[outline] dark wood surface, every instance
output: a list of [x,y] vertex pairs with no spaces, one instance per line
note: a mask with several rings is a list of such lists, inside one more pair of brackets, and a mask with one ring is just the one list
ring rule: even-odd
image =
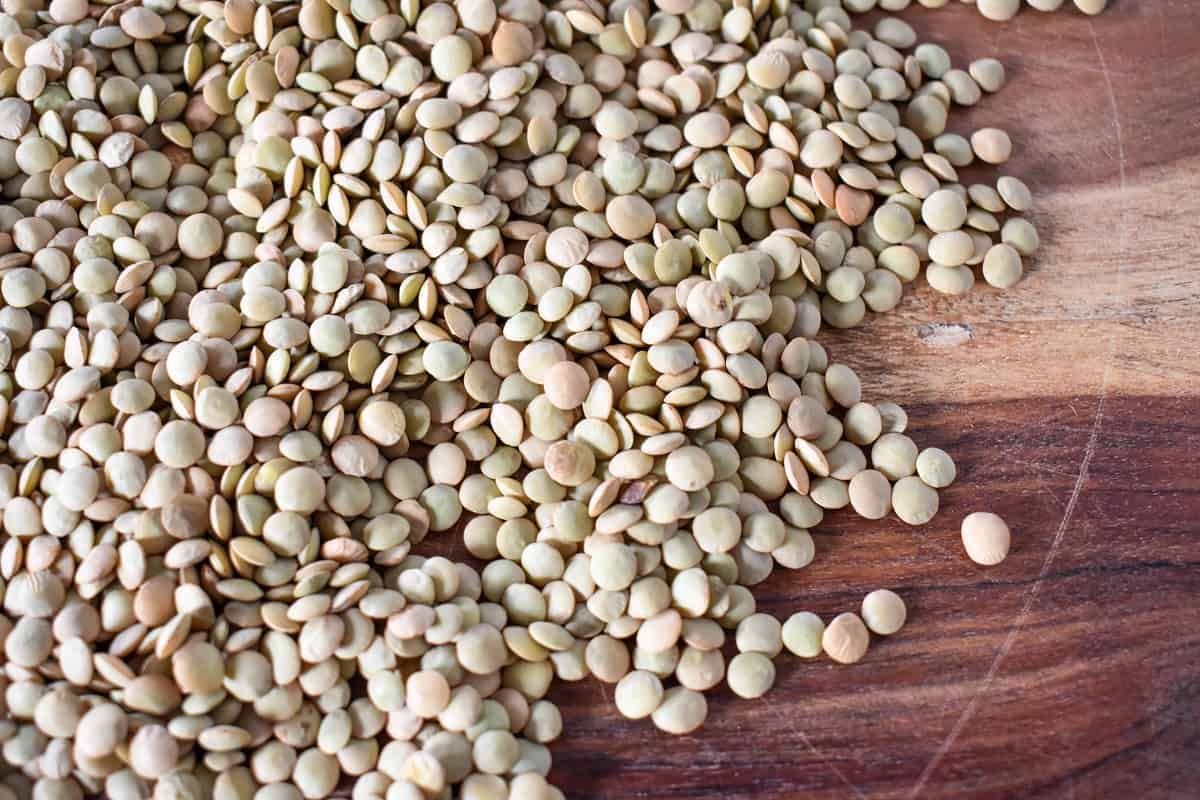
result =
[[[781,656],[776,689],[758,702],[712,694],[708,723],[692,737],[668,738],[644,723],[625,722],[612,710],[611,689],[589,682],[554,689],[566,717],[566,735],[554,748],[554,780],[573,798],[1065,798],[1200,798],[1200,341],[1200,272],[1200,3],[1195,0],[1117,0],[1104,17],[1024,12],[1010,25],[989,24],[965,6],[905,13],[924,38],[942,42],[958,62],[995,55],[1009,67],[1009,87],[951,122],[959,133],[994,124],[1012,131],[1019,152],[1008,169],[1034,187],[1043,249],[1023,284],[1005,294],[982,286],[961,299],[911,292],[898,311],[849,334],[823,338],[835,357],[859,367],[867,395],[905,404],[919,444],[944,446],[959,461],[960,481],[943,494],[942,511],[930,526],[914,530],[893,519],[878,525],[835,513],[815,535],[819,557],[803,572],[779,571],[759,589],[760,607],[782,617],[802,609],[829,616],[857,607],[864,593],[881,585],[899,590],[910,607],[909,625],[851,668]],[[1015,543],[1010,559],[993,569],[976,568],[962,555],[957,526],[966,512],[993,509],[1011,522]]]

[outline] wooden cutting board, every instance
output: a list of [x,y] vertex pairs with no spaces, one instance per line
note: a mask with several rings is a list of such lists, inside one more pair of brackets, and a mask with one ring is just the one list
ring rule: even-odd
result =
[[[898,590],[909,604],[909,625],[853,667],[781,656],[776,688],[760,701],[739,701],[726,691],[710,696],[709,722],[695,735],[673,739],[614,713],[611,688],[590,681],[554,689],[566,717],[566,736],[554,746],[553,780],[572,798],[1059,798],[1200,798],[1200,265],[1200,0],[1114,0],[1104,17],[1023,12],[1010,24],[991,23],[954,1],[944,9],[905,12],[924,39],[942,43],[960,66],[985,55],[1002,59],[1010,75],[1008,88],[951,121],[957,133],[995,124],[1012,132],[1018,154],[1006,168],[1033,187],[1043,248],[1020,285],[1005,293],[980,285],[966,297],[946,298],[926,289],[908,293],[900,309],[845,335],[821,334],[833,357],[859,368],[867,399],[893,399],[906,407],[917,443],[944,447],[958,460],[960,481],[942,494],[942,511],[931,525],[915,530],[894,519],[866,524],[847,512],[831,515],[816,536],[818,560],[802,572],[779,571],[757,590],[761,608],[782,618],[801,609],[829,617],[858,607],[865,592],[881,586]],[[979,569],[963,557],[957,526],[967,512],[987,509],[1003,514],[1014,530],[1013,554],[998,568]]]

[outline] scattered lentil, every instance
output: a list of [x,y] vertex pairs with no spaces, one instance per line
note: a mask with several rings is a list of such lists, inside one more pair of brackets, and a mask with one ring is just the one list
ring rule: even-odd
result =
[[1002,518],[992,512],[973,512],[962,519],[961,534],[964,548],[969,558],[976,563],[986,566],[993,566],[1000,563],[1007,557],[1011,541],[1010,530]]
[[906,606],[898,594],[888,589],[877,589],[867,594],[864,598],[861,611],[862,619],[871,632],[882,635],[890,635],[896,633],[904,624],[907,614]]
[[869,643],[869,635],[866,627],[858,615],[851,612],[845,612],[834,618],[825,629],[822,635],[822,648],[828,656],[839,663],[848,664],[857,662],[866,654]]
[[785,647],[793,654],[804,658],[816,658],[822,653],[822,641],[825,625],[819,617],[811,612],[798,612],[790,616],[782,628],[782,641]]

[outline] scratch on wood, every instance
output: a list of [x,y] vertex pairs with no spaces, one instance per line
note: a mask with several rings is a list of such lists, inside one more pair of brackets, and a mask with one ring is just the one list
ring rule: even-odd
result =
[[815,747],[805,733],[798,728],[783,708],[776,707],[781,712],[775,715],[784,722],[792,733],[799,737],[806,747],[860,800],[865,800],[866,796],[858,787],[851,783],[833,763],[826,759],[823,753]]
[[973,338],[973,328],[969,324],[961,323],[927,323],[919,326],[917,333],[918,337],[924,344],[935,347],[952,347],[965,344]]
[[[1111,107],[1116,141],[1118,149],[1118,163],[1120,186],[1123,195],[1126,188],[1126,154],[1123,139],[1122,126],[1117,98],[1110,71],[1105,58],[1093,23],[1089,21],[1089,27],[1108,93]],[[1125,252],[1124,248],[1126,232],[1126,227],[1122,223],[1121,234],[1121,248],[1119,253],[1118,270],[1118,281],[1120,280]],[[1124,211],[1121,218],[1124,224]]]

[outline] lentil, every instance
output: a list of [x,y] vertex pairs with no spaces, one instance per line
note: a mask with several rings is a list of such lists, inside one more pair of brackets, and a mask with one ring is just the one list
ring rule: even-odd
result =
[[963,545],[969,558],[976,563],[986,566],[993,566],[1000,563],[1007,557],[1011,540],[1010,530],[1002,518],[992,512],[973,512],[963,519],[961,530]]
[[882,635],[890,635],[896,633],[903,625],[906,619],[907,613],[906,607],[902,599],[893,591],[885,589],[878,589],[868,593],[863,599],[861,617],[871,632]]

